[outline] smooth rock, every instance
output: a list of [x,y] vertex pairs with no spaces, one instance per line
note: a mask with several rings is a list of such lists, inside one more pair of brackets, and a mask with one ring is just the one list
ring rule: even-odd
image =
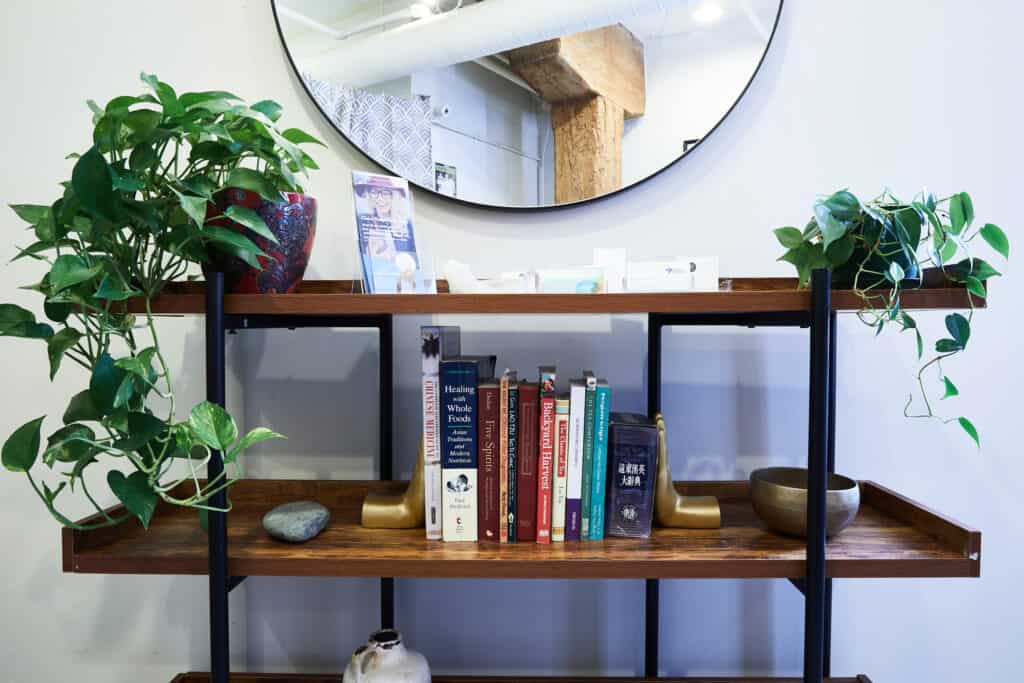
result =
[[330,511],[320,503],[312,501],[298,501],[280,505],[274,508],[264,515],[262,522],[264,528],[271,536],[280,540],[295,543],[305,542],[317,536],[328,524],[330,517]]

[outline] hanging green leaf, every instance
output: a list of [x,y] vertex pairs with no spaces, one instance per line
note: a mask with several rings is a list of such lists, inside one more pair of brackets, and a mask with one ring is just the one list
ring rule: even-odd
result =
[[1009,251],[1010,247],[1008,238],[1002,229],[992,223],[987,223],[980,229],[980,235],[991,247],[1005,258],[1009,258]]
[[50,369],[50,377],[51,382],[59,369],[62,360],[66,352],[77,344],[82,337],[82,333],[70,327],[66,327],[48,339],[48,354]]
[[961,349],[966,347],[968,341],[970,336],[970,324],[966,317],[959,313],[953,313],[946,316],[945,321],[946,327]]
[[959,391],[953,382],[948,378],[948,377],[944,376],[942,378],[944,385],[944,395],[940,398],[944,400],[959,395]]
[[957,419],[959,424],[963,429],[973,440],[980,449],[980,438],[977,430],[971,421],[965,417],[960,417]]
[[207,400],[193,407],[189,419],[189,423],[196,437],[213,449],[227,452],[238,437],[238,430],[234,419],[220,406]]
[[62,427],[48,437],[47,446],[41,458],[46,466],[51,467],[57,462],[69,463],[78,461],[82,458],[88,457],[97,450],[93,444],[96,438],[95,432],[87,426],[79,423],[73,423]]
[[24,221],[32,225],[38,224],[50,211],[50,207],[42,205],[16,204],[12,204],[8,206]]
[[147,529],[159,500],[158,495],[150,483],[146,474],[140,471],[133,472],[127,478],[121,471],[113,470],[107,474],[107,481],[111,490],[130,513],[137,517],[142,524]]
[[103,269],[100,264],[89,266],[81,256],[67,254],[61,256],[56,259],[49,273],[49,283],[53,294],[58,293],[72,286],[95,278]]
[[166,429],[166,422],[148,413],[131,411],[127,414],[127,424],[129,436],[114,442],[113,447],[119,450],[128,452],[140,449]]
[[255,444],[268,440],[282,438],[286,438],[282,435],[265,427],[259,427],[248,432],[228,454],[224,458],[225,462],[230,463],[235,462],[240,454]]
[[979,298],[983,299],[987,297],[987,291],[982,281],[973,276],[967,276],[965,286],[971,294]]
[[225,215],[232,220],[246,227],[255,233],[275,244],[279,243],[278,239],[269,228],[263,218],[254,210],[244,207],[236,205],[231,205],[225,211]]
[[88,389],[73,396],[68,406],[63,415],[63,422],[66,424],[83,421],[98,421],[103,417],[103,413],[94,402],[92,394]]
[[972,276],[982,281],[1002,274],[984,260],[977,258],[969,258],[948,267],[946,271],[949,277],[957,282],[965,283],[968,276]]
[[185,195],[175,190],[174,191],[178,198],[180,206],[185,213],[196,225],[201,226],[205,223],[206,219],[208,202],[206,198]]
[[89,391],[91,395],[91,399],[96,409],[103,415],[109,414],[114,408],[118,390],[126,374],[124,370],[117,368],[112,357],[108,353],[103,353],[95,364],[90,381]]
[[851,221],[859,215],[860,211],[860,202],[854,195],[847,190],[840,190],[829,197],[824,201],[824,205],[828,208],[829,212],[838,220],[844,222]]
[[4,444],[0,453],[0,459],[5,468],[13,472],[28,472],[35,463],[39,453],[41,438],[40,429],[45,416],[27,422],[14,431]]
[[791,249],[798,248],[804,241],[802,234],[799,230],[793,227],[784,227],[773,230],[780,244],[787,249]]
[[886,278],[893,283],[898,283],[905,279],[905,272],[901,265],[898,262],[894,261],[890,263],[889,268],[886,274]]
[[80,199],[82,206],[92,214],[112,221],[116,220],[119,200],[113,186],[111,171],[107,162],[94,146],[78,160],[73,169],[71,182],[76,195]]

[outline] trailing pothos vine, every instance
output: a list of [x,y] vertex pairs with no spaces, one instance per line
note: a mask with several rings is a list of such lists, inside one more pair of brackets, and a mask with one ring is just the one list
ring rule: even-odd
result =
[[[192,265],[205,263],[214,249],[259,267],[260,248],[246,235],[247,231],[277,241],[261,217],[251,209],[232,205],[221,214],[211,199],[229,186],[251,190],[270,200],[279,200],[281,191],[302,192],[300,178],[317,165],[299,145],[320,142],[300,129],[277,129],[282,107],[268,99],[248,106],[226,91],[178,92],[152,75],[141,74],[150,93],[112,98],[103,108],[90,100],[94,126],[92,147],[75,158],[70,181],[62,183],[62,195],[49,205],[11,205],[16,214],[29,225],[34,241],[19,250],[14,260],[30,258],[46,267],[39,281],[26,287],[41,294],[44,319],[15,304],[0,304],[0,336],[40,339],[46,346],[51,381],[69,363],[79,367],[88,386],[71,397],[59,426],[43,440],[44,415],[17,428],[2,446],[2,464],[10,471],[23,473],[48,510],[63,525],[81,529],[111,526],[135,517],[147,527],[158,502],[209,510],[209,497],[231,485],[241,474],[240,455],[252,445],[281,435],[260,426],[241,436],[233,417],[218,405],[205,401],[184,412],[177,403],[171,365],[163,353],[151,306],[167,282],[185,277]],[[105,484],[124,505],[124,513],[111,514],[100,505],[86,478],[91,466],[111,465]],[[57,506],[67,494],[83,496],[97,511],[88,523],[74,523]],[[210,481],[200,478],[205,464],[215,456],[231,467]],[[227,218],[240,228],[224,227]]]
[[[833,273],[833,286],[851,288],[864,303],[857,316],[879,334],[889,325],[901,331],[913,331],[920,365],[916,374],[917,390],[909,395],[904,411],[907,417],[934,419],[944,423],[955,422],[980,446],[978,430],[965,416],[947,417],[937,411],[937,402],[957,396],[960,392],[943,368],[944,361],[965,350],[970,338],[976,301],[987,298],[986,280],[1001,274],[973,251],[979,238],[1004,259],[1009,259],[1009,241],[1003,230],[990,222],[977,227],[971,198],[965,191],[941,199],[924,190],[909,203],[901,200],[888,191],[869,201],[862,201],[845,189],[815,202],[814,215],[802,230],[794,227],[776,228],[775,235],[786,251],[779,259],[796,266],[801,288],[807,285],[812,269],[827,268]],[[925,344],[916,320],[901,305],[901,293],[906,289],[933,285],[931,274],[967,289],[968,314],[949,313],[944,320],[949,335],[934,342],[934,353],[925,361]],[[943,391],[939,399],[933,398],[936,390]]]

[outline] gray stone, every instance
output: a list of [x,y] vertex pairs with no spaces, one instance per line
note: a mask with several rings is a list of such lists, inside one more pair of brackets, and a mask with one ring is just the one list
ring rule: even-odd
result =
[[280,540],[295,543],[305,542],[317,536],[328,524],[330,517],[330,511],[320,503],[312,501],[299,501],[279,505],[264,515],[262,522],[264,528],[271,536]]

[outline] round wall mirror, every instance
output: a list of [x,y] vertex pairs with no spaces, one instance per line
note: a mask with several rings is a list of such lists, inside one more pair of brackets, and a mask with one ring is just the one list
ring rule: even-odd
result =
[[386,170],[430,191],[472,204],[510,208],[537,208],[579,203],[616,192],[642,182],[690,153],[730,112],[756,75],[776,28],[783,0],[272,0],[279,31],[292,65],[319,109],[343,137]]

